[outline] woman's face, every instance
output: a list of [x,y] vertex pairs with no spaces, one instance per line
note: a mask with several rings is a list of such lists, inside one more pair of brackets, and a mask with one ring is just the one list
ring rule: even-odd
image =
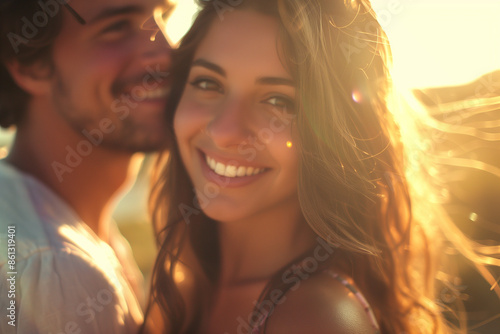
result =
[[274,18],[251,11],[236,11],[224,13],[223,19],[216,18],[204,39],[195,53],[185,89],[175,114],[174,127],[182,160],[193,183],[202,209],[209,217],[222,222],[236,221],[278,211],[298,208],[297,191],[297,156],[293,138],[293,127],[295,90],[293,80],[278,58],[278,22]]

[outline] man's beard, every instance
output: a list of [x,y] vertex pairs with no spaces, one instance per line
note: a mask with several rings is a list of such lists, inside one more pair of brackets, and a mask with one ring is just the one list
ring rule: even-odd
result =
[[[58,72],[54,70],[54,87],[52,99],[57,112],[73,130],[82,136],[82,140],[88,140],[89,133],[97,135],[93,145],[115,151],[119,151],[130,153],[144,152],[146,153],[158,151],[166,148],[168,141],[165,134],[160,136],[156,135],[145,126],[139,122],[135,122],[129,111],[127,116],[120,119],[117,113],[113,112],[110,104],[106,109],[106,103],[97,103],[95,110],[87,109],[79,107],[72,95],[70,87]],[[101,131],[100,125],[103,120],[109,120],[109,131]],[[119,99],[121,91],[113,91],[114,98]],[[125,85],[117,82],[112,87],[120,87]],[[102,136],[102,140],[98,140],[97,132]]]

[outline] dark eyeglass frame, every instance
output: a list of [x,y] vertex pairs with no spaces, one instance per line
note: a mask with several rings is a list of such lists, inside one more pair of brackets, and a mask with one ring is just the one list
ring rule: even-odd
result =
[[[81,25],[85,25],[87,23],[71,6],[67,3],[62,4],[64,5],[69,12]],[[174,6],[168,6],[164,13],[162,13],[162,16],[169,17],[172,12],[174,8]],[[146,27],[145,28],[145,24],[143,24],[143,28],[145,29],[149,29]],[[154,16],[150,17],[154,19]],[[154,37],[152,37],[152,40],[154,40]],[[157,28],[153,29],[156,30],[156,29]]]
[[71,6],[66,2],[63,4],[69,12],[81,25],[85,25],[86,23],[86,22]]
[[[79,23],[82,25],[86,25],[87,23],[85,19],[81,16],[66,2],[62,4],[68,11],[77,21]],[[171,5],[169,6],[168,6],[164,13],[162,15],[166,17],[170,15],[174,8],[175,7]],[[7,5],[16,0],[6,0],[5,2],[1,3],[0,4],[1,5]],[[151,39],[154,40],[154,34]],[[144,27],[142,27],[146,29],[148,28]],[[160,30],[162,29],[157,29]]]
[[[157,18],[153,14],[150,19],[146,20],[141,27],[142,28],[148,30],[155,30],[155,31],[151,37],[151,41],[154,41],[156,35],[158,31],[161,31],[165,36],[165,32],[158,26]],[[87,23],[70,5],[66,2],[63,4],[69,12],[81,25],[85,25]],[[169,17],[175,7],[170,4],[165,10],[162,14],[163,18]],[[156,27],[152,29],[147,27],[146,26],[146,22],[151,19],[154,19]]]

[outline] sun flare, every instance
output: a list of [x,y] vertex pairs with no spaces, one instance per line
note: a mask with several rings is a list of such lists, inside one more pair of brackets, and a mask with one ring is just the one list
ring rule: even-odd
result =
[[463,84],[479,77],[484,74],[500,68],[500,2],[488,0],[457,0],[452,2],[443,0],[373,0],[373,5],[382,26],[389,36],[394,58],[394,69],[393,73],[396,83],[406,88],[449,86]]
[[[461,84],[472,80],[484,74],[500,68],[500,2],[489,0],[457,0],[452,2],[445,0],[371,0],[381,24],[389,37],[394,57],[394,67],[393,74],[396,82],[404,88],[431,87]],[[189,28],[198,8],[193,0],[178,0],[175,10],[167,22],[165,29],[171,41],[176,44]]]

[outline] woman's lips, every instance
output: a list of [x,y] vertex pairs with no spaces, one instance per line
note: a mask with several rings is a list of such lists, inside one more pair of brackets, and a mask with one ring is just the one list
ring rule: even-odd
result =
[[264,175],[270,168],[249,166],[241,164],[236,161],[232,160],[226,162],[221,159],[215,158],[199,150],[199,155],[201,162],[203,172],[206,178],[211,181],[222,187],[234,187],[243,186],[255,181]]

